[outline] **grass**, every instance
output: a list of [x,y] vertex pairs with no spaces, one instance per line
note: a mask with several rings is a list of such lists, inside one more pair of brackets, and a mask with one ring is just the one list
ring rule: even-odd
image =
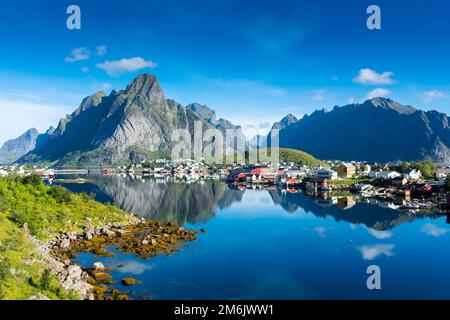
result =
[[0,179],[0,214],[15,222],[17,226],[21,227],[24,223],[27,223],[32,234],[41,240],[47,240],[63,231],[73,232],[81,230],[86,218],[91,218],[93,225],[103,225],[109,223],[127,223],[130,217],[129,213],[125,212],[112,205],[107,205],[94,201],[91,196],[74,194],[61,187],[51,187],[39,182],[38,184],[30,183],[24,183],[22,179],[18,177],[9,177],[5,179]]
[[51,299],[78,299],[77,295],[73,292],[68,292],[61,287],[57,279],[46,269],[42,259],[31,243],[27,242],[21,229],[16,225],[4,216],[0,216],[0,299],[5,300],[23,300],[28,298],[33,295],[42,294]]
[[31,234],[40,240],[45,241],[62,232],[80,231],[87,218],[91,219],[93,225],[104,225],[108,223],[117,223],[128,224],[132,218],[130,214],[111,205],[105,205],[97,202],[87,195],[76,195],[61,187],[51,187],[42,183],[38,177],[23,178],[16,176],[10,176],[5,178],[0,178],[0,299],[17,300],[26,299],[31,296],[40,293],[51,299],[77,299],[77,295],[72,292],[67,292],[60,285],[57,279],[49,272],[43,259],[32,244],[26,240],[22,227],[27,222]]
[[[317,167],[319,166],[328,167],[328,164],[324,162],[317,159],[311,155],[305,152],[299,150],[282,148],[278,148],[277,150],[279,154],[280,161],[285,162],[293,162],[299,165],[306,165],[312,167]],[[264,161],[264,156],[267,152],[267,156],[271,157],[271,148],[267,149],[263,149],[259,150],[258,155],[258,161]]]
[[338,178],[337,180],[328,181],[328,185],[341,186],[349,186],[356,183],[370,183],[374,181],[374,179],[370,178],[352,178],[342,179]]

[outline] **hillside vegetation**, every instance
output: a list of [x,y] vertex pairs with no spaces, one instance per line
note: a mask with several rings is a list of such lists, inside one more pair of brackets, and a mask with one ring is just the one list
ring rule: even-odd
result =
[[[0,179],[0,299],[12,299],[17,300],[26,299],[33,295],[41,294],[51,299],[66,299],[77,298],[75,293],[64,290],[47,267],[41,255],[27,237],[28,233],[44,242],[53,236],[63,232],[77,231],[81,229],[87,218],[91,219],[93,225],[104,225],[110,223],[128,224],[133,219],[131,215],[111,205],[104,205],[95,201],[89,195],[76,195],[61,187],[51,187],[44,184],[38,176],[23,177],[13,176]],[[27,223],[28,228],[24,227]]]
[[[329,166],[324,162],[319,160],[307,153],[299,150],[282,148],[277,149],[278,150],[281,163],[282,162],[293,162],[299,165],[305,165],[313,167],[324,166]],[[260,149],[258,155],[258,161],[264,162],[264,155],[267,154],[270,158],[271,154],[271,148],[267,149]]]

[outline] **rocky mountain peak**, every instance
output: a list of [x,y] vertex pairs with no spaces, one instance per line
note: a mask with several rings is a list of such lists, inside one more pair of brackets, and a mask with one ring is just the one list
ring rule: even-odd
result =
[[127,87],[124,94],[135,97],[136,96],[150,100],[156,99],[159,100],[165,100],[163,91],[156,76],[150,74],[144,73],[146,74],[141,74],[134,79]]
[[215,111],[208,107],[208,106],[197,103],[192,103],[185,107],[188,109],[192,111],[198,115],[205,120],[213,124],[216,124],[217,120]]
[[84,111],[92,107],[94,107],[100,104],[104,96],[105,97],[106,96],[105,92],[101,91],[100,91],[96,93],[83,99],[79,107],[74,111],[70,117],[70,118],[74,118]]
[[277,122],[273,125],[273,129],[277,129],[280,130],[285,128],[298,121],[298,120],[294,115],[290,114],[288,114],[282,119],[278,122]]
[[374,107],[393,110],[401,114],[412,114],[416,112],[418,110],[413,107],[408,105],[403,105],[388,98],[378,97],[371,99],[364,102],[363,105],[369,105]]
[[0,163],[9,163],[14,161],[23,155],[35,148],[37,140],[39,136],[39,132],[34,128],[27,131],[17,138],[5,142],[2,148],[0,148]]

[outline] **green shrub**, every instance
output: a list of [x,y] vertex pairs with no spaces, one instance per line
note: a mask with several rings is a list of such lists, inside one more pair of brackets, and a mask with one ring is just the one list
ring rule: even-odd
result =
[[82,200],[88,202],[86,201],[91,201],[95,199],[95,193],[87,193],[84,192],[80,193],[80,195]]
[[450,177],[447,177],[445,181],[445,186],[447,191],[450,191]]
[[66,189],[64,187],[58,186],[53,186],[48,192],[48,194],[54,198],[58,203],[67,203],[71,202],[72,196],[71,198],[71,193]]
[[41,277],[40,282],[40,289],[45,290],[49,290],[50,292],[52,288],[51,283],[51,275],[49,270],[47,269],[45,269]]
[[31,175],[27,176],[26,176],[22,178],[22,183],[26,185],[27,184],[32,185],[36,187],[41,186],[39,185],[43,184],[42,180],[40,176],[36,174]]
[[0,261],[0,281],[2,281],[6,279],[9,276],[10,272],[10,260],[9,262],[8,258],[2,258]]

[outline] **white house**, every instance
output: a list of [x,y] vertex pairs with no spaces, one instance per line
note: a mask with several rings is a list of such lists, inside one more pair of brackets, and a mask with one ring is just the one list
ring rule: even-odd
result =
[[421,178],[422,174],[420,170],[412,169],[407,169],[403,175],[404,178],[408,180],[417,180]]
[[403,176],[401,174],[395,171],[383,171],[381,172],[380,172],[378,177],[382,179],[387,180],[388,180]]
[[368,164],[364,164],[363,166],[362,164],[361,170],[363,174],[369,174],[371,171],[371,166]]
[[379,178],[379,176],[382,171],[380,170],[372,170],[368,173],[369,177],[374,178]]
[[337,172],[333,170],[324,168],[319,168],[314,172],[314,176],[316,180],[325,180],[325,179],[329,180],[333,180],[337,179]]
[[8,175],[8,172],[2,169],[0,169],[0,176],[4,176]]
[[441,179],[445,179],[449,174],[450,176],[450,168],[437,168],[436,173],[436,178]]
[[286,176],[292,178],[301,178],[307,175],[310,172],[306,169],[302,168],[300,169],[291,169],[286,172]]

